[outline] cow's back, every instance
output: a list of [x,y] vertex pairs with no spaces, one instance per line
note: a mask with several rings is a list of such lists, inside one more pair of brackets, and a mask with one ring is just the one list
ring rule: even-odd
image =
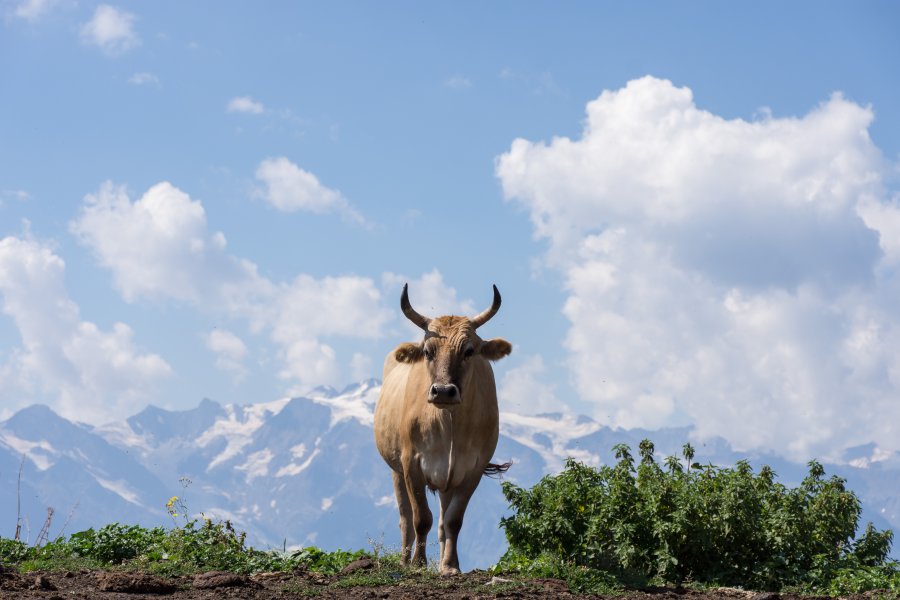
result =
[[412,370],[417,365],[397,361],[392,350],[387,356],[384,363],[381,392],[375,408],[375,418],[374,429],[376,446],[382,457],[392,469],[398,472],[402,472],[400,461],[402,446],[402,437],[401,425],[403,421],[404,407],[407,383]]

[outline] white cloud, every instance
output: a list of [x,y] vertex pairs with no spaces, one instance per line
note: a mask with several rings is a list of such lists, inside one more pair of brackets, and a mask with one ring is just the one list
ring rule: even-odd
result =
[[556,397],[553,388],[544,382],[546,370],[542,356],[538,355],[532,355],[520,359],[518,365],[507,370],[502,377],[498,389],[498,397],[501,411],[529,415],[547,413],[566,412],[569,408]]
[[528,90],[532,95],[539,96],[556,96],[565,97],[567,94],[556,81],[551,72],[547,71],[539,72],[517,72],[508,67],[503,67],[498,74],[499,79],[510,84],[515,84]]
[[862,198],[857,207],[857,212],[869,228],[878,233],[880,247],[884,254],[884,265],[893,268],[900,266],[900,196],[895,196],[892,201],[884,202],[877,198],[871,197]]
[[265,106],[260,102],[256,101],[249,97],[243,96],[245,97],[235,97],[229,101],[226,108],[228,112],[237,112],[257,115],[265,113]]
[[255,265],[227,254],[225,236],[220,232],[210,233],[207,228],[205,211],[203,205],[166,181],[154,185],[137,202],[131,202],[124,187],[105,182],[97,193],[87,195],[80,215],[69,227],[81,243],[91,248],[101,265],[111,270],[116,287],[127,301],[131,302],[142,296],[168,298],[200,304],[225,303],[225,308],[232,311],[250,311],[259,296],[266,297],[272,293],[272,285],[257,274]]
[[48,12],[57,2],[57,0],[24,0],[17,4],[13,12],[14,16],[33,22],[37,20]]
[[374,377],[380,377],[380,372],[376,371],[372,358],[366,354],[358,353],[353,354],[350,365],[351,371],[351,376],[354,381],[360,381]]
[[472,83],[470,79],[464,76],[460,75],[455,75],[446,79],[444,83],[446,87],[453,89],[466,89],[472,87]]
[[[108,182],[102,185],[98,193],[86,196],[80,216],[69,225],[79,241],[90,248],[100,264],[112,272],[114,285],[128,302],[144,299],[174,300],[233,319],[244,319],[252,331],[266,331],[278,347],[282,365],[281,375],[299,389],[313,385],[341,383],[339,357],[325,339],[335,336],[364,339],[377,338],[394,314],[382,307],[380,291],[371,279],[353,276],[317,278],[300,274],[291,282],[273,282],[259,275],[256,264],[228,254],[224,234],[208,231],[204,206],[167,182],[154,185],[139,200],[132,202],[124,188]],[[236,368],[233,360],[241,352],[235,339],[222,332],[206,342]]]
[[333,190],[321,184],[315,175],[299,167],[284,157],[265,159],[257,169],[255,177],[265,185],[265,190],[258,190],[258,195],[275,208],[284,212],[306,211],[319,214],[337,212],[347,220],[364,226],[367,222],[358,211],[352,207],[339,191]]
[[216,354],[216,367],[223,371],[231,373],[236,381],[242,380],[245,376],[247,371],[243,363],[248,353],[247,347],[239,337],[230,331],[222,329],[213,329],[206,337],[206,347]]
[[23,202],[28,201],[32,196],[24,190],[14,189],[10,190],[0,190],[0,207],[4,207],[5,200],[10,199],[19,202]]
[[128,79],[128,83],[135,85],[159,85],[159,78],[154,74],[147,72],[139,72],[134,74]]
[[83,24],[80,30],[81,39],[85,43],[98,46],[106,53],[110,55],[119,55],[139,45],[141,40],[133,28],[136,18],[134,14],[128,12],[109,5],[104,4],[97,7],[90,21]]
[[488,289],[488,298],[481,310],[477,308],[471,299],[459,299],[456,289],[446,284],[441,273],[436,269],[417,278],[391,273],[385,273],[382,278],[383,287],[387,290],[387,295],[391,300],[404,326],[414,340],[421,338],[422,330],[401,315],[399,308],[399,301],[404,283],[408,283],[408,293],[411,304],[415,310],[429,318],[447,315],[474,316],[489,306],[492,299],[492,291]]
[[93,323],[81,320],[78,306],[69,298],[64,285],[65,263],[48,246],[27,237],[7,237],[0,241],[0,294],[2,298],[2,312],[12,319],[20,334],[22,345],[0,370],[0,396],[7,407],[38,398],[49,398],[63,415],[81,421],[107,420],[110,413],[122,414],[136,410],[147,400],[155,384],[170,375],[172,368],[158,355],[142,353],[135,347],[131,329],[123,323],[115,323],[110,331],[103,331]]
[[368,278],[347,276],[316,279],[307,275],[299,275],[291,284],[281,286],[279,295],[273,304],[273,311],[278,316],[271,321],[272,337],[281,347],[284,367],[280,375],[286,379],[336,385],[340,380],[335,350],[318,340],[323,336],[336,335],[365,339],[374,339],[380,336],[384,325],[394,316],[381,306],[381,296],[373,281]]
[[900,450],[896,429],[900,407],[893,399],[900,384],[900,311],[895,303],[900,208],[887,200],[882,175],[888,167],[867,134],[873,111],[836,95],[800,118],[725,119],[696,107],[691,91],[648,76],[616,91],[606,91],[589,105],[581,139],[555,138],[548,144],[517,139],[496,164],[506,197],[522,203],[530,212],[536,236],[550,241],[544,264],[564,274],[567,297],[563,312],[572,324],[566,339],[575,383],[582,399],[594,405],[594,417],[611,425],[655,427],[685,419],[695,423],[701,435],[722,435],[738,448],[767,447],[801,460],[814,455],[835,458],[847,447],[873,441],[885,448]]

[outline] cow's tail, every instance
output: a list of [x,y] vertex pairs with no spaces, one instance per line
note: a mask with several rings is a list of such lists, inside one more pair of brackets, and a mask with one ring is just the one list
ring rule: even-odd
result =
[[512,465],[512,460],[501,464],[488,463],[483,472],[483,475],[494,478],[500,478],[503,474],[507,472]]

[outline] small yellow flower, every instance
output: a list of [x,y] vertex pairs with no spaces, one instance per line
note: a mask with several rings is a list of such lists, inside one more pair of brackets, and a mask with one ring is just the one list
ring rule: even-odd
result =
[[178,513],[175,507],[176,502],[178,502],[178,497],[173,495],[166,504],[167,512],[173,517],[177,517]]

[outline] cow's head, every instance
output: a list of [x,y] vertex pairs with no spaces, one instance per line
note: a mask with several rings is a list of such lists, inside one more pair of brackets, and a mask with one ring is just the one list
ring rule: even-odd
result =
[[431,319],[415,312],[409,301],[406,284],[401,295],[401,309],[408,319],[425,331],[424,340],[418,344],[410,343],[400,345],[395,351],[395,357],[399,362],[412,363],[424,360],[432,381],[428,396],[428,402],[443,406],[458,404],[462,401],[462,385],[473,362],[480,359],[495,361],[507,356],[512,350],[511,344],[502,338],[483,340],[476,334],[476,329],[492,318],[500,308],[501,298],[497,287],[493,286],[493,302],[491,307],[474,317],[444,316]]

